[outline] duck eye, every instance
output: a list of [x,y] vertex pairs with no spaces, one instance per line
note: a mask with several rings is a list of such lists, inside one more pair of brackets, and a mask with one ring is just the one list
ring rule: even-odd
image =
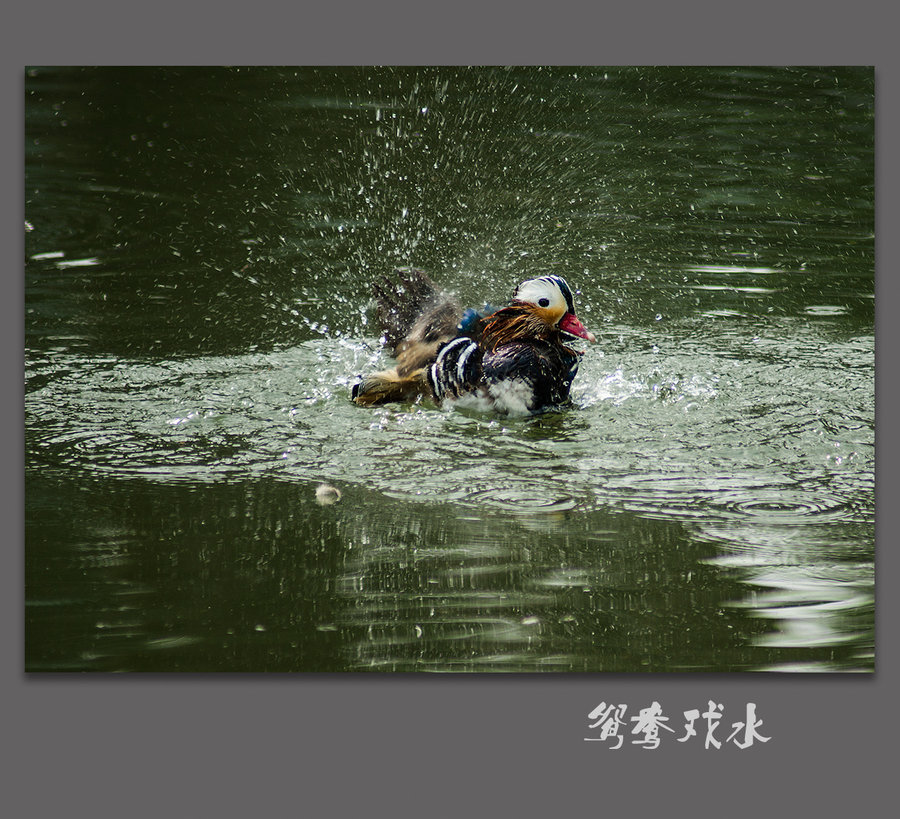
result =
[[541,298],[538,302],[539,306],[544,307],[546,307],[545,308],[549,306],[550,302],[548,298]]

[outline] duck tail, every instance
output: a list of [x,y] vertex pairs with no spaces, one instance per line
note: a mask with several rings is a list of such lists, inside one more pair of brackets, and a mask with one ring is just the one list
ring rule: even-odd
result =
[[352,387],[352,400],[359,406],[374,406],[391,402],[408,402],[430,393],[425,369],[416,370],[408,374],[401,375],[396,368],[371,374],[364,377]]

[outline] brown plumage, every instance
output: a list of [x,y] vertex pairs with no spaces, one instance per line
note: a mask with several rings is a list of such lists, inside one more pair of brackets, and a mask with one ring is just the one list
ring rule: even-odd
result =
[[529,305],[515,305],[502,309],[485,318],[480,341],[481,345],[488,353],[504,345],[526,338],[546,341],[557,340],[560,336],[559,330],[551,326]]

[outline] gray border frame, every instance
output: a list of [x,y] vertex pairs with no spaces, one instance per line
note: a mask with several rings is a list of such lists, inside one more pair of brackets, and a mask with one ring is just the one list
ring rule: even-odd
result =
[[[897,488],[896,431],[883,420],[897,410],[896,388],[885,352],[895,350],[898,322],[887,320],[897,301],[897,279],[888,275],[897,255],[897,161],[898,115],[897,14],[880,2],[758,2],[736,5],[691,0],[582,7],[576,3],[464,2],[434,7],[412,2],[353,2],[279,9],[278,4],[161,0],[139,9],[112,2],[50,0],[37,6],[6,8],[3,85],[16,124],[4,129],[6,265],[2,358],[7,387],[3,408],[6,437],[3,503],[9,532],[2,550],[5,607],[2,691],[6,715],[2,739],[7,777],[2,799],[7,815],[96,817],[343,815],[366,809],[381,814],[570,815],[577,810],[644,816],[669,808],[703,816],[788,815],[793,808],[815,817],[835,817],[891,804],[897,682],[896,639],[880,639],[875,675],[595,675],[456,677],[349,675],[280,675],[41,676],[22,673],[22,303],[22,79],[25,64],[579,64],[860,64],[876,66],[878,416],[878,635],[892,634],[897,602],[888,591],[897,569],[891,537]],[[630,703],[632,710],[656,699],[672,714],[713,699],[726,705],[726,720],[754,700],[772,742],[742,752],[668,743],[651,752],[584,742],[587,713],[601,700]]]

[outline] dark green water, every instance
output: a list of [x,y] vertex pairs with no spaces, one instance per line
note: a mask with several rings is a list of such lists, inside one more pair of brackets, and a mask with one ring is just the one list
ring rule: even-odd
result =
[[[869,671],[874,670],[874,78],[870,69],[34,69],[25,77],[26,670]],[[569,410],[536,418],[500,418],[424,405],[362,410],[348,401],[356,376],[386,362],[370,317],[369,287],[395,265],[421,266],[470,305],[504,301],[521,279],[556,271],[579,289],[579,315],[600,340],[585,355]],[[324,481],[341,490],[339,504],[319,505],[315,488]]]

